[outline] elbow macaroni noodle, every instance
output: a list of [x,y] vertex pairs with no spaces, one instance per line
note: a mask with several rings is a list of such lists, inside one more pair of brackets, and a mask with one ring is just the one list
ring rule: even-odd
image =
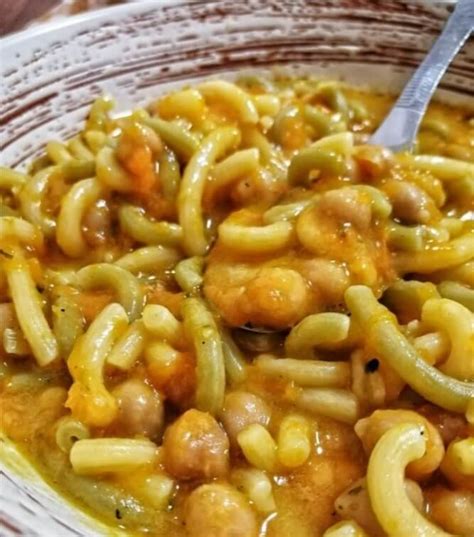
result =
[[[0,166],[0,410],[4,432],[21,445],[62,492],[110,524],[134,535],[189,537],[271,537],[292,535],[300,537],[435,537],[474,534],[472,503],[474,471],[474,117],[471,111],[432,103],[420,131],[416,152],[397,154],[365,143],[387,110],[392,98],[329,80],[247,77],[234,82],[211,80],[159,97],[150,107],[115,116],[112,101],[104,96],[93,104],[83,130],[68,140],[47,142],[44,153],[24,172]],[[458,501],[441,513],[441,492],[447,483]]]

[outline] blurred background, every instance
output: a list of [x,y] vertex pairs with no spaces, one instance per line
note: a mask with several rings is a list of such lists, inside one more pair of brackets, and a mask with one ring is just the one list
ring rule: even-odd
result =
[[53,19],[57,19],[86,11],[95,9],[109,5],[124,3],[131,0],[26,0],[0,0],[0,36],[4,36],[10,33],[24,29],[29,26]]

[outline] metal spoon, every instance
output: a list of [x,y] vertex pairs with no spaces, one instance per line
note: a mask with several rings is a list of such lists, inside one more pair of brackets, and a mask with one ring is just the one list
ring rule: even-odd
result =
[[442,32],[421,64],[410,79],[397,101],[386,118],[368,142],[375,145],[382,145],[396,152],[412,149],[415,138],[429,102],[442,77],[453,59],[470,35],[474,28],[474,0],[458,0],[454,11],[449,18]]
[[[442,32],[421,64],[412,76],[390,112],[383,122],[369,140],[370,144],[386,146],[395,152],[412,149],[418,130],[430,100],[446,70],[474,29],[474,0],[458,0],[454,11],[449,18]],[[239,329],[255,335],[270,336],[284,331],[259,326],[243,325]]]

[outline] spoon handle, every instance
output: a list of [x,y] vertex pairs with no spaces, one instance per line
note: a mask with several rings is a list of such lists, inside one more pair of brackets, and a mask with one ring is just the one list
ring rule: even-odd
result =
[[371,138],[370,143],[388,147],[395,151],[410,150],[429,102],[447,68],[451,62],[472,32],[474,27],[474,0],[459,0],[454,11],[449,18],[442,32],[423,61],[410,79],[391,111]]

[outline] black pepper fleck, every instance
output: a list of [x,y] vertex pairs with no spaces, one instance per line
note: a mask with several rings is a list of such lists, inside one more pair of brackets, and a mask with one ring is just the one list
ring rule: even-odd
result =
[[379,367],[380,363],[378,359],[377,358],[373,358],[366,363],[364,368],[366,373],[373,373],[377,371]]

